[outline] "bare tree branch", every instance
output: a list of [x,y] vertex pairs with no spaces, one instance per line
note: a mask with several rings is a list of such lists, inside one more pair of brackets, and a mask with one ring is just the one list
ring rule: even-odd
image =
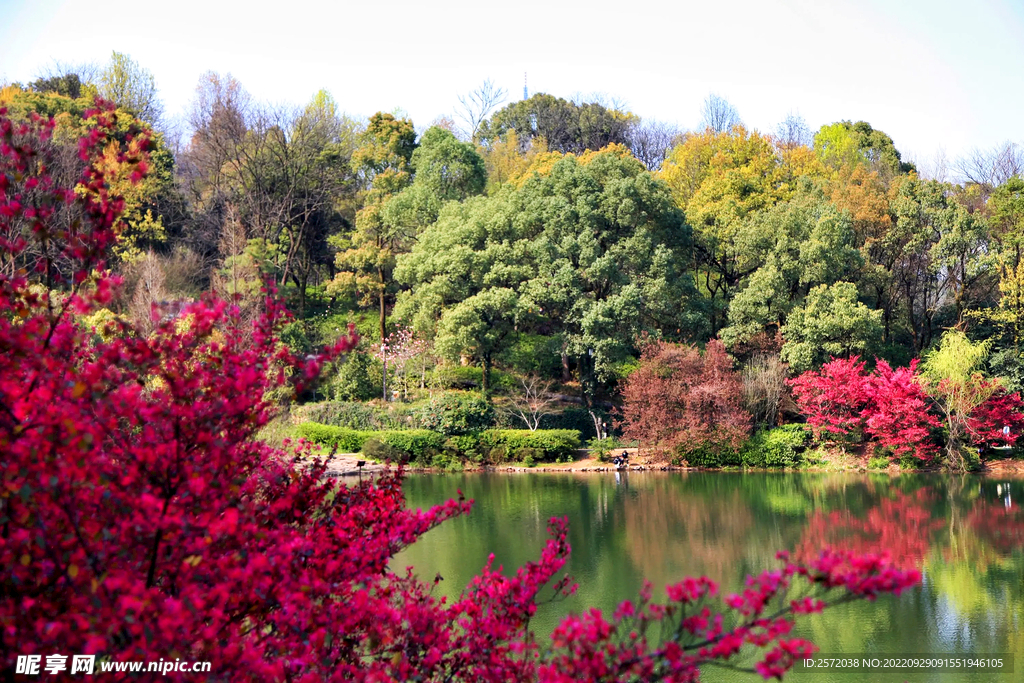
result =
[[676,125],[653,120],[640,120],[631,126],[627,134],[628,143],[633,155],[645,165],[648,170],[655,171],[660,168],[669,150],[679,142],[682,132]]
[[775,136],[778,144],[783,149],[792,149],[801,146],[810,146],[813,141],[813,136],[803,117],[793,113],[789,113],[785,119],[777,125]]
[[734,126],[743,124],[735,107],[724,98],[713,93],[708,95],[702,107],[701,129],[710,129],[719,133],[727,132]]
[[1000,185],[1013,176],[1024,174],[1024,149],[1021,145],[1008,141],[1001,146],[988,150],[975,149],[957,161],[954,168],[962,181],[977,184],[990,190]]
[[509,396],[511,405],[505,408],[506,413],[523,421],[531,431],[536,431],[543,416],[557,412],[554,408],[557,398],[551,391],[553,384],[550,380],[543,379],[536,375],[532,374],[519,379],[520,386],[518,391]]
[[465,123],[464,136],[475,141],[481,125],[495,108],[504,102],[507,96],[507,91],[495,85],[491,80],[487,78],[482,85],[465,96],[461,95],[458,97],[460,106],[456,111],[456,116]]

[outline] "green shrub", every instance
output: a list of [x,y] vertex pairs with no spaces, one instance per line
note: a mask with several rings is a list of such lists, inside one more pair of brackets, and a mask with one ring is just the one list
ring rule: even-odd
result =
[[362,448],[362,454],[368,458],[376,461],[390,463],[406,461],[405,455],[399,450],[375,437],[367,439]]
[[716,468],[721,466],[721,458],[717,451],[707,448],[700,448],[687,452],[679,451],[679,460],[684,461],[691,467]]
[[[447,390],[460,390],[481,389],[483,385],[482,368],[475,366],[464,366],[446,365],[436,367],[432,374],[432,384],[439,388]],[[492,368],[489,377],[491,390],[505,391],[518,386],[514,375]]]
[[446,451],[442,451],[433,456],[429,462],[429,466],[449,472],[457,472],[464,470],[464,462],[454,453]]
[[673,464],[681,464],[685,462],[689,467],[714,468],[728,466],[736,466],[741,464],[740,453],[736,450],[728,447],[714,448],[704,446],[691,450],[677,449],[675,456],[671,459]]
[[617,437],[612,436],[604,439],[592,438],[586,442],[586,447],[589,451],[591,456],[596,458],[601,462],[608,462],[611,458],[612,451],[622,450],[623,446]]
[[740,451],[738,449],[726,448],[719,452],[721,466],[737,467],[742,465],[742,460]]
[[385,462],[406,462],[421,466],[431,466],[434,459],[444,449],[444,438],[439,434],[425,430],[393,430],[372,433],[372,436],[365,441],[362,447],[362,454],[372,459]]
[[489,454],[491,461],[498,461],[497,457],[513,461],[519,461],[529,457],[540,460],[570,461],[574,453],[580,446],[580,433],[575,430],[496,430],[484,431],[480,436],[481,447]]
[[422,409],[419,415],[419,423],[422,428],[442,433],[447,436],[460,435],[484,429],[491,426],[494,420],[493,406],[477,394],[462,392],[447,392],[433,398],[427,406]]
[[484,461],[484,455],[480,449],[480,437],[478,432],[477,434],[455,435],[447,438],[444,443],[444,452],[450,457],[455,458],[461,461],[470,461],[476,463],[480,463]]
[[320,424],[313,422],[307,422],[300,425],[295,429],[298,436],[318,445],[330,448],[336,447],[340,452],[350,453],[359,452],[362,448],[366,440],[374,436],[374,432],[357,430]]
[[426,463],[444,448],[445,439],[441,434],[427,430],[417,429],[415,430],[395,430],[379,432],[376,437],[379,441],[400,453],[411,461],[416,461]]
[[890,463],[889,458],[882,456],[874,456],[869,459],[867,465],[868,469],[879,470],[887,469]]
[[423,408],[427,403],[427,401],[414,401],[410,403],[396,402],[389,402],[386,408],[378,408],[382,415],[386,415],[386,421],[389,426],[388,429],[417,429],[424,428],[421,424],[421,419]]
[[367,353],[350,353],[327,380],[324,388],[327,394],[335,401],[362,401],[372,399],[381,395],[381,378],[382,372],[379,362]]
[[741,449],[740,456],[743,465],[749,467],[767,468],[794,467],[800,463],[801,455],[809,435],[801,424],[791,424],[757,432]]
[[402,426],[385,411],[365,403],[341,401],[327,401],[323,402],[307,404],[300,409],[303,417],[312,422],[356,430],[374,431],[399,428]]
[[830,462],[831,456],[824,448],[818,448],[805,450],[802,454],[801,453],[804,466],[821,466],[826,465]]
[[371,458],[387,461],[410,460],[427,464],[433,456],[444,448],[446,439],[440,434],[423,429],[374,431],[358,430],[307,422],[298,426],[296,430],[299,436],[311,442],[327,447],[337,447],[340,452],[361,452]]
[[369,458],[387,462],[409,462],[424,466],[452,469],[452,461],[480,463],[487,459],[494,463],[506,461],[522,462],[526,459],[568,461],[580,446],[579,432],[572,430],[488,430],[471,434],[445,436],[437,432],[423,429],[368,431],[307,422],[295,429],[300,437],[325,447],[337,447],[340,452],[361,452]]

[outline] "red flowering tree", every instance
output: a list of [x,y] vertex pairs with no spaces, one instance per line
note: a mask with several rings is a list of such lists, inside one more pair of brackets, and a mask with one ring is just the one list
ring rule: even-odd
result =
[[712,340],[702,353],[697,347],[658,341],[649,343],[642,351],[640,367],[627,378],[622,390],[623,403],[621,423],[625,437],[638,440],[652,447],[669,450],[685,445],[687,449],[707,448],[717,450],[723,447],[738,448],[750,433],[752,418],[743,406],[743,391],[742,378],[733,368],[733,363],[720,340]]
[[[18,655],[95,654],[102,661],[177,659],[212,662],[209,680],[241,681],[398,680],[476,681],[661,679],[695,681],[701,662],[735,663],[738,654],[761,652],[752,670],[777,678],[814,646],[789,636],[794,616],[844,601],[900,591],[919,582],[919,574],[894,568],[885,558],[824,551],[805,564],[788,563],[749,581],[746,590],[715,605],[716,586],[704,577],[669,586],[669,604],[651,605],[649,590],[637,605],[625,603],[610,621],[595,612],[567,618],[556,631],[550,647],[542,650],[527,628],[540,591],[558,576],[569,552],[564,521],[555,520],[541,558],[508,577],[488,566],[452,604],[432,597],[428,585],[389,567],[394,554],[436,525],[470,508],[456,500],[426,511],[405,510],[399,471],[348,487],[323,477],[323,465],[306,466],[254,438],[272,414],[269,392],[313,378],[324,362],[356,345],[352,332],[319,356],[300,361],[274,335],[286,314],[271,298],[255,324],[244,325],[236,307],[208,298],[144,336],[125,326],[95,335],[77,317],[107,303],[118,281],[103,268],[103,255],[118,235],[120,204],[95,160],[110,149],[111,119],[101,109],[93,132],[81,143],[82,177],[74,187],[59,186],[48,176],[48,121],[12,122],[0,108],[0,482],[0,666],[11,677]],[[117,160],[143,175],[147,140],[139,135]],[[643,634],[651,622],[662,622],[670,637],[650,643]],[[77,215],[58,230],[51,219],[59,211]],[[563,576],[552,586],[556,594],[574,589]],[[169,672],[170,680],[189,680],[188,673]],[[108,674],[113,681],[131,677],[123,672]]]
[[938,450],[931,431],[941,423],[932,412],[933,406],[918,378],[916,359],[910,367],[893,369],[886,361],[876,360],[876,370],[870,373],[865,370],[865,363],[856,357],[845,359],[834,359],[817,371],[807,371],[791,381],[795,401],[820,439],[823,434],[865,436],[890,452],[895,459],[909,454],[923,461],[930,461]]
[[938,451],[938,447],[933,436],[933,431],[941,425],[938,419],[933,413],[931,403],[918,378],[916,371],[918,362],[915,358],[909,367],[893,369],[886,361],[878,360],[875,371],[864,385],[868,401],[863,412],[866,433],[881,446],[889,450],[895,458],[910,455],[924,462],[930,462]]
[[993,391],[990,397],[971,412],[968,424],[968,429],[971,436],[973,445],[983,448],[990,448],[994,446],[1015,446],[1024,432],[1024,405],[1018,393],[1008,393],[1000,387]]
[[855,434],[864,428],[864,418],[863,413],[868,404],[869,396],[868,391],[869,379],[865,371],[865,363],[856,356],[848,358],[835,358],[824,364],[819,371],[807,371],[790,381],[795,403],[813,429],[816,438],[844,436]]
[[[845,435],[862,433],[896,458],[912,456],[923,462],[931,462],[939,452],[937,433],[944,423],[938,414],[955,415],[963,435],[958,437],[974,448],[989,448],[1000,445],[1015,445],[1024,431],[1024,404],[1018,394],[1010,394],[1001,389],[998,381],[975,375],[959,393],[946,389],[950,382],[936,384],[939,390],[930,396],[915,359],[908,367],[893,369],[886,361],[876,359],[876,369],[870,373],[865,370],[865,363],[854,357],[847,359],[834,359],[817,371],[808,371],[790,381],[796,404],[820,439],[824,434]],[[971,398],[958,401],[960,413],[940,401],[943,396],[952,395],[956,397],[969,393]]]

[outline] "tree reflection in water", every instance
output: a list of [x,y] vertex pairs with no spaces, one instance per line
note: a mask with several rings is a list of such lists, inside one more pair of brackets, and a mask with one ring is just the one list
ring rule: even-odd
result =
[[[776,473],[627,473],[499,475],[410,476],[406,488],[410,507],[425,507],[455,495],[458,488],[477,501],[472,514],[431,531],[398,559],[429,579],[439,570],[445,578],[440,588],[448,594],[457,594],[493,551],[504,567],[515,567],[530,559],[544,543],[544,520],[555,515],[569,515],[572,552],[569,569],[581,586],[577,597],[541,609],[534,624],[539,634],[554,626],[564,613],[594,606],[610,612],[623,600],[635,597],[646,575],[659,588],[686,575],[705,575],[720,580],[723,590],[737,590],[746,575],[774,566],[774,551],[786,547],[803,556],[829,544],[861,551],[887,551],[901,564],[922,568],[923,588],[873,603],[846,605],[809,620],[803,634],[828,652],[1014,653],[1019,667],[1024,664],[1024,511],[1015,501],[1024,501],[1024,480],[996,481],[975,476]],[[858,683],[871,677],[843,676],[840,683]],[[708,672],[708,680],[722,680],[719,673]]]

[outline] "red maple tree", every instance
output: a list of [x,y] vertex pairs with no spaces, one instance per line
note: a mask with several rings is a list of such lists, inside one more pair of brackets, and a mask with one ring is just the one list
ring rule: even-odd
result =
[[968,421],[968,428],[973,445],[984,448],[990,448],[994,446],[1015,446],[1024,432],[1024,403],[1018,393],[1010,393],[1000,388],[972,412]]
[[864,386],[867,402],[862,414],[865,421],[865,432],[881,446],[889,450],[895,458],[910,455],[924,462],[931,461],[939,450],[932,432],[940,426],[940,422],[933,412],[929,399],[917,377],[916,368],[918,363],[916,358],[909,367],[893,369],[885,360],[877,361],[876,369]]
[[712,339],[702,353],[697,347],[658,341],[650,342],[642,349],[640,367],[625,380],[622,392],[621,422],[624,436],[658,449],[671,450],[683,444],[689,449],[706,448],[717,450],[723,447],[738,448],[750,433],[752,418],[742,405],[742,379],[733,367],[733,362],[720,341]]
[[848,358],[835,358],[825,364],[817,371],[807,371],[790,381],[795,403],[813,430],[816,438],[853,435],[863,429],[864,421],[863,413],[869,400],[868,389],[869,380],[865,370],[865,363],[856,356]]
[[[918,363],[916,359],[907,367],[893,369],[885,360],[876,359],[875,371],[866,371],[864,362],[855,356],[847,359],[834,359],[817,370],[808,371],[790,381],[795,402],[819,439],[827,435],[864,436],[888,451],[893,458],[912,456],[923,462],[931,462],[938,452],[941,424],[934,401],[927,393],[917,371]],[[1024,404],[1018,394],[996,389],[989,397],[972,411],[967,420],[968,437],[972,446],[983,449],[999,445],[1015,445],[1024,431]],[[996,380],[981,380],[980,389],[988,393]]]

